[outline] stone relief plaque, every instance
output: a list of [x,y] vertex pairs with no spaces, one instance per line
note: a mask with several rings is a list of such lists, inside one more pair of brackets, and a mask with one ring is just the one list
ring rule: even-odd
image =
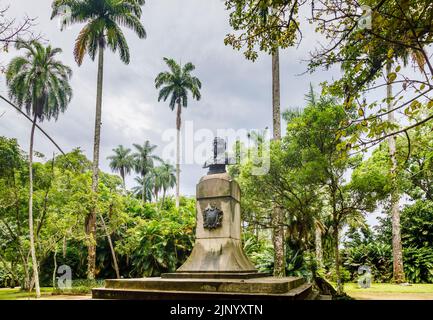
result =
[[203,212],[203,227],[206,229],[210,230],[215,229],[221,226],[222,225],[223,211],[222,211],[215,206],[209,204]]

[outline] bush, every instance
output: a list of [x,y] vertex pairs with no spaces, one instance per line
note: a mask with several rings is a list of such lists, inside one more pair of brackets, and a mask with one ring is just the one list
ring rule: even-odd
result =
[[[351,281],[351,273],[345,267],[341,266],[340,267],[340,280],[344,283]],[[334,282],[337,282],[337,277],[335,269],[335,267],[332,267],[328,272],[326,275],[326,278],[329,279]]]
[[404,266],[405,274],[407,282],[418,283],[433,283],[433,248],[429,248],[425,247],[421,248],[416,248],[410,247],[403,250]]
[[0,288],[2,288],[9,287],[14,288],[17,284],[16,280],[12,277],[10,273],[6,270],[0,267]]
[[104,287],[106,281],[102,280],[76,279],[78,280],[72,280],[72,287],[68,289],[64,289],[56,287],[53,291],[52,295],[77,295],[90,294],[92,289],[95,288]]
[[359,277],[358,270],[360,266],[367,266],[371,268],[371,272],[373,279],[377,282],[387,282],[391,280],[392,276],[392,251],[390,245],[376,242],[372,242],[365,244],[359,244],[358,246],[342,249],[342,259],[344,267],[348,270],[350,280],[356,281]]
[[[269,240],[263,239],[257,239],[252,233],[244,233],[243,237],[244,239],[244,251],[251,260],[257,269],[261,272],[272,274],[274,267],[274,250],[272,245]],[[296,246],[288,242],[286,245],[286,276],[295,276],[307,278],[309,280],[312,278],[311,265],[313,261],[311,257],[298,248],[293,248]]]
[[195,211],[195,199],[182,198],[180,209],[175,208],[174,202],[168,199],[161,210],[156,210],[158,205],[154,204],[147,205],[148,208],[154,207],[155,211],[145,219],[141,218],[137,219],[134,227],[128,229],[122,239],[116,243],[116,251],[122,256],[127,256],[131,262],[128,277],[158,276],[162,273],[173,272],[184,263],[191,251],[194,243]]

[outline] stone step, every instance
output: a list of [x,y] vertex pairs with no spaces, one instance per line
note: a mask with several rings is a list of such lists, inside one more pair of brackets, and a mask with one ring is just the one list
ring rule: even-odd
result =
[[190,278],[209,279],[248,279],[268,277],[272,275],[270,274],[258,272],[175,272],[173,273],[165,273],[161,275],[161,278],[167,278],[174,279],[187,278],[192,279]]
[[304,283],[296,288],[292,289],[285,293],[279,294],[255,293],[213,292],[191,291],[175,291],[153,290],[122,289],[108,288],[92,289],[92,298],[97,299],[135,300],[241,300],[245,301],[252,300],[269,300],[276,301],[303,300],[308,298],[312,290],[312,284]]
[[284,294],[300,286],[306,281],[301,277],[291,277],[279,278],[269,277],[249,279],[198,279],[194,278],[186,279],[181,278],[177,279],[154,277],[150,278],[134,279],[120,279],[106,280],[105,289],[112,289],[141,290],[151,290],[189,292],[189,291],[198,292],[217,292],[242,293],[246,292],[251,293],[276,294]]

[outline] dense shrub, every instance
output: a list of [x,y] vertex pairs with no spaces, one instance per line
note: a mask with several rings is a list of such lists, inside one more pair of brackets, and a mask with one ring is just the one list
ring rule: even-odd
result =
[[97,288],[104,287],[106,281],[102,280],[79,279],[76,280],[72,280],[72,287],[70,288],[62,288],[56,287],[53,291],[53,295],[71,295],[90,294],[93,288]]
[[377,282],[388,282],[392,277],[392,256],[391,245],[378,242],[371,242],[347,248],[342,250],[342,259],[344,267],[348,270],[350,279],[355,281],[359,278],[358,270],[360,266],[367,266],[371,268],[373,280]]
[[153,204],[155,211],[150,214],[147,210],[146,219],[140,218],[135,218],[135,226],[128,229],[123,238],[118,241],[116,251],[122,256],[127,256],[130,266],[127,277],[159,276],[163,272],[174,272],[178,267],[182,265],[191,252],[194,242],[195,212],[195,199],[182,198],[181,207],[177,210],[172,199],[167,200],[167,203],[159,210],[159,204]]
[[[257,269],[261,272],[272,274],[274,266],[274,249],[269,239],[258,238],[250,233],[244,233],[244,250]],[[294,244],[290,243],[286,243],[286,276],[298,276],[311,279],[312,275],[311,268],[311,259],[309,255]]]
[[405,270],[406,280],[413,283],[433,283],[433,248],[429,248],[425,247],[421,248],[416,248],[411,247],[407,248],[404,248],[403,256],[404,260],[404,266]]
[[[391,245],[378,242],[371,242],[367,244],[362,244],[355,247],[346,248],[342,250],[342,254],[343,264],[349,272],[351,281],[357,281],[359,276],[358,269],[361,265],[370,266],[374,282],[388,282],[392,281],[392,252]],[[408,247],[404,247],[403,251],[404,269],[407,281],[413,283],[433,283],[433,248],[421,247],[422,248]]]

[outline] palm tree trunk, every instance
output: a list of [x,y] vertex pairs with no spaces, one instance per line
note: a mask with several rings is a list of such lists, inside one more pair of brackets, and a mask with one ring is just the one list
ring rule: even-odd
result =
[[316,226],[315,231],[315,248],[317,265],[318,269],[321,269],[323,266],[323,258],[322,239],[322,231],[319,226]]
[[335,265],[335,269],[337,284],[337,294],[340,295],[343,293],[343,289],[342,284],[340,272],[340,265],[339,244],[339,233],[338,226],[335,222],[334,227],[333,233],[334,243]]
[[[397,167],[398,165],[396,157],[396,136],[392,136],[388,138],[389,151],[391,162],[391,183],[392,187],[391,194],[391,206],[392,228],[392,239],[393,261],[393,278],[395,283],[403,283],[405,280],[401,239],[400,220],[400,215],[399,202],[400,198],[396,179],[397,173]],[[388,82],[387,89],[387,98],[388,120],[391,124],[395,122],[394,113],[392,110],[392,84]],[[385,68],[388,76],[391,72],[392,64],[388,62]]]
[[179,208],[180,200],[180,140],[181,120],[181,104],[179,100],[177,110],[176,126],[177,132],[177,139],[176,144],[177,142],[176,149],[176,207]]
[[146,200],[146,195],[145,184],[145,180],[144,176],[143,176],[142,193],[142,203],[145,204]]
[[164,189],[163,187],[162,203],[161,205],[163,205],[165,201],[166,191],[165,187]]
[[104,50],[102,44],[99,47],[98,69],[97,82],[97,96],[96,107],[95,126],[94,141],[92,185],[93,202],[91,211],[87,220],[86,231],[89,238],[88,251],[88,266],[87,275],[89,279],[95,279],[96,253],[96,207],[98,187],[99,171],[99,161],[100,141],[102,106],[103,75],[104,57]]
[[279,54],[279,50],[277,49],[272,55],[272,87],[273,109],[273,137],[276,141],[281,139],[281,118],[280,103],[281,105],[280,98],[280,77]]
[[126,191],[125,175],[125,171],[124,168],[121,168],[120,170],[120,174],[122,179],[123,187],[124,191]]
[[[285,259],[284,236],[284,229],[283,225],[284,219],[284,211],[274,204],[272,217],[273,231],[273,242],[275,255],[274,258],[275,261],[274,266],[274,276],[283,277],[285,276]],[[279,60],[279,52],[278,49],[272,54],[272,101],[273,135],[273,139],[276,141],[281,139],[280,106],[280,83]]]
[[34,233],[33,216],[33,167],[32,169],[33,161],[33,150],[34,136],[36,124],[36,120],[37,118],[35,114],[31,131],[30,143],[29,158],[29,228],[30,246],[31,254],[33,269],[33,276],[35,285],[36,293],[36,297],[39,298],[41,294],[40,295],[40,290],[38,268],[38,264],[36,254]]
[[114,267],[116,274],[117,279],[120,279],[120,273],[117,260],[116,254],[114,250],[114,247],[112,242],[111,237],[109,233],[102,215],[99,215],[105,232],[107,237],[110,248],[110,249],[112,256]]

